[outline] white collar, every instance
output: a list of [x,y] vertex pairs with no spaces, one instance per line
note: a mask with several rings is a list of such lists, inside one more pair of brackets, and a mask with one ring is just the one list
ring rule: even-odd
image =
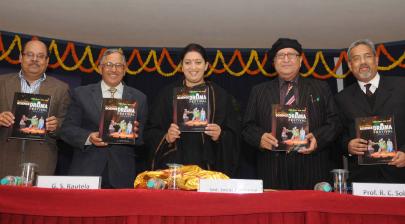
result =
[[365,85],[367,84],[371,84],[370,90],[373,94],[376,91],[379,86],[380,79],[380,75],[377,73],[373,79],[366,83],[367,82],[363,82],[359,80],[358,79],[358,84],[363,92],[366,93],[366,90]]
[[[103,98],[110,98],[108,97],[110,94],[109,90],[111,87],[107,85],[104,81],[103,79],[101,82],[101,89],[103,94]],[[123,93],[123,89],[124,87],[121,81],[120,84],[115,87],[117,90],[117,92],[115,94],[115,98],[119,98],[118,99],[122,98]]]

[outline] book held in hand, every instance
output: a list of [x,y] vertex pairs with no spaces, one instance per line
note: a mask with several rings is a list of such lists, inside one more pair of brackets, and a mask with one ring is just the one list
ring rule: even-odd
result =
[[386,164],[391,161],[397,152],[397,146],[394,123],[394,116],[373,116],[371,117],[356,118],[356,137],[361,138],[367,141],[367,150],[364,155],[358,155],[358,161],[359,165]]
[[203,132],[208,123],[210,119],[209,96],[209,90],[207,86],[200,87],[189,88],[183,87],[178,87],[173,90],[173,121],[178,125],[181,132]]
[[305,136],[309,133],[309,128],[307,110],[305,107],[299,107],[283,105],[275,104],[272,107],[272,135],[276,137],[278,141],[278,147],[272,150],[279,151],[284,151],[288,152],[295,151],[308,146],[308,141]]
[[14,96],[12,111],[15,117],[15,122],[12,126],[10,133],[9,138],[13,138],[33,140],[44,140],[46,133],[46,119],[49,115],[50,102],[51,98],[49,95],[33,94],[16,92]]
[[103,100],[101,121],[99,127],[99,135],[103,140],[105,142],[111,144],[135,144],[135,134],[133,130],[137,115],[137,105],[136,101],[132,100],[128,100],[111,98],[104,98]]

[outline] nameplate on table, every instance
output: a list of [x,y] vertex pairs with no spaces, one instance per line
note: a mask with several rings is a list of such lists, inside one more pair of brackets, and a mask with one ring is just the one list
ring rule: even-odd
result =
[[225,179],[227,180],[219,179],[200,179],[198,192],[204,192],[227,193],[263,193],[263,181],[261,180],[235,179]]
[[352,195],[363,196],[384,197],[405,197],[405,184],[380,183],[352,183]]
[[48,188],[71,189],[100,189],[101,181],[101,177],[97,176],[43,176],[39,175],[38,177],[37,175],[37,187]]

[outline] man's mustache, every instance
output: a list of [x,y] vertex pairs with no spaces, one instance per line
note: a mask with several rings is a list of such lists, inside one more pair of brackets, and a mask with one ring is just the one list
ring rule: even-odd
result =
[[29,66],[35,66],[39,67],[39,64],[37,63],[30,63]]
[[370,66],[366,65],[361,65],[360,68],[361,69],[365,68],[370,69]]

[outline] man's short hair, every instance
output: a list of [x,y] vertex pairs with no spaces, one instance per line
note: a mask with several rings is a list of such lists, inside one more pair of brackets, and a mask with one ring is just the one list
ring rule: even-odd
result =
[[104,51],[104,52],[102,57],[99,63],[100,64],[102,64],[105,59],[108,55],[110,55],[114,53],[119,53],[121,55],[123,63],[126,64],[126,60],[125,55],[124,55],[122,50],[117,48],[111,48]]
[[368,39],[362,39],[358,40],[352,43],[349,47],[347,52],[349,60],[351,60],[351,50],[355,47],[359,46],[360,45],[365,45],[369,47],[372,51],[374,55],[376,55],[376,51],[374,43],[370,40]]

